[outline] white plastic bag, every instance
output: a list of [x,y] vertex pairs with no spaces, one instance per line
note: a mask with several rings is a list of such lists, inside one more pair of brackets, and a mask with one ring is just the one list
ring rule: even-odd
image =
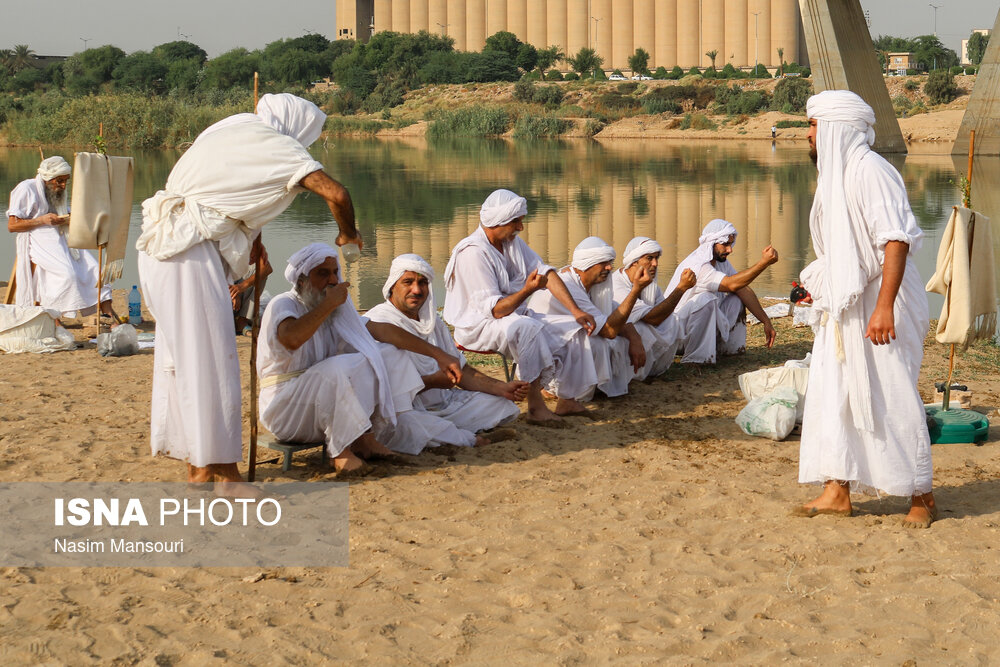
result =
[[744,433],[755,436],[766,437],[776,441],[785,439],[794,427],[796,422],[796,410],[799,400],[798,393],[792,387],[780,387],[770,394],[753,399],[741,411],[736,418],[736,422]]
[[796,419],[798,423],[802,421],[804,409],[804,399],[808,383],[809,370],[808,366],[809,354],[805,360],[793,360],[780,367],[765,368],[742,374],[738,378],[739,387],[748,401],[768,396],[783,388],[790,388],[796,392],[798,397],[798,405]]
[[128,356],[139,352],[138,333],[134,326],[127,324],[120,324],[109,332],[98,335],[97,342],[98,353],[102,356]]

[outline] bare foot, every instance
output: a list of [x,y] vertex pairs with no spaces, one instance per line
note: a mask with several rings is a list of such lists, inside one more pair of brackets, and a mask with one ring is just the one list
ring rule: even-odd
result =
[[337,456],[330,459],[331,464],[338,473],[345,472],[351,472],[360,469],[366,465],[364,461],[352,452],[350,446]]
[[491,441],[481,435],[476,435],[475,438],[474,447],[480,447],[485,446],[492,443]]
[[559,399],[555,408],[555,414],[562,416],[586,414],[588,411],[584,405],[575,399]]
[[825,487],[821,495],[808,503],[793,510],[793,515],[798,516],[812,517],[822,514],[829,514],[845,516],[852,516],[852,507],[850,497],[849,483],[832,480],[825,483]]
[[553,412],[542,401],[541,405],[529,409],[526,414],[526,419],[530,424],[543,425],[558,423],[563,423],[563,419]]
[[477,447],[479,439],[485,440],[485,443],[495,443],[518,438],[518,433],[516,429],[510,428],[497,428],[487,431],[477,436]]
[[910,510],[903,520],[902,525],[907,528],[925,529],[930,527],[931,523],[937,518],[937,509],[932,493],[929,493],[912,497]]
[[372,433],[366,433],[353,443],[349,448],[351,452],[362,459],[392,456],[393,452],[375,438]]
[[549,391],[545,389],[542,389],[541,392],[542,397],[548,399],[557,399],[556,395]]
[[214,493],[218,496],[222,497],[262,499],[268,496],[253,484],[244,481],[238,470],[236,462],[229,464],[214,464],[208,467],[212,472],[215,480]]

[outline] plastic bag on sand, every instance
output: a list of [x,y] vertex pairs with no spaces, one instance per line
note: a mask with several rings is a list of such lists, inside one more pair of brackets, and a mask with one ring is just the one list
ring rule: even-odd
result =
[[783,440],[794,428],[796,421],[796,409],[800,398],[794,388],[788,387],[780,387],[770,394],[753,399],[743,408],[736,418],[736,422],[744,433],[755,436],[765,437],[775,440]]
[[127,324],[121,324],[108,333],[103,333],[98,336],[97,341],[98,353],[102,356],[128,356],[139,352],[138,333],[134,326]]

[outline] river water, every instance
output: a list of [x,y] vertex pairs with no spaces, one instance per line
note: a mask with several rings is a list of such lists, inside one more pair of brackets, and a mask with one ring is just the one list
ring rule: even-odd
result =
[[[801,269],[813,258],[807,223],[817,175],[804,144],[759,141],[691,142],[652,140],[507,142],[475,140],[428,143],[421,139],[332,139],[310,151],[351,192],[366,245],[360,260],[346,269],[356,304],[364,310],[382,301],[380,290],[394,255],[413,251],[427,258],[439,275],[434,286],[439,303],[443,303],[442,274],[452,247],[478,225],[478,207],[491,190],[503,186],[527,197],[530,206],[523,237],[551,266],[568,264],[574,245],[587,236],[598,235],[615,247],[620,257],[628,241],[637,234],[655,238],[664,248],[658,282],[665,287],[677,263],[696,247],[700,230],[711,218],[728,218],[740,231],[731,260],[738,270],[756,261],[767,243],[777,248],[781,259],[752,285],[760,296],[786,295]],[[925,281],[932,273],[939,239],[952,206],[961,202],[958,183],[967,161],[942,155],[893,156],[891,160],[903,174],[913,210],[926,236],[916,259]],[[338,230],[324,202],[313,194],[300,195],[288,210],[263,230],[274,271],[267,288],[274,295],[288,288],[281,275],[288,256],[309,241],[332,241]],[[135,194],[125,275],[114,287],[127,288],[138,282],[134,244],[141,222],[140,202],[162,187],[179,151],[124,152],[136,158]],[[994,157],[977,159],[972,207],[995,218],[1000,202],[1000,161]],[[33,176],[39,160],[37,149],[0,149],[0,191],[9,192],[19,181]],[[14,236],[0,244],[0,280],[6,280],[14,258]],[[61,154],[73,163],[72,150],[47,150],[46,155]],[[936,316],[942,301],[932,294],[932,316]]]

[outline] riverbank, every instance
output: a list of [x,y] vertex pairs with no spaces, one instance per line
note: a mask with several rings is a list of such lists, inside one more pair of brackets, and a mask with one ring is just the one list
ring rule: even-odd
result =
[[[798,439],[776,442],[744,436],[733,420],[744,404],[735,380],[740,373],[806,355],[812,335],[776,319],[779,338],[773,350],[763,348],[760,327],[751,327],[749,353],[700,370],[673,366],[663,380],[634,384],[630,397],[595,402],[598,419],[569,418],[570,428],[553,430],[516,422],[517,439],[478,449],[442,448],[382,463],[350,485],[350,568],[1,568],[4,639],[0,652],[6,664],[249,664],[348,661],[411,663],[725,662],[729,663],[824,662],[833,654],[853,663],[992,662],[1000,658],[994,636],[1000,628],[1000,596],[993,545],[1000,532],[1000,469],[995,433],[985,445],[935,445],[933,451],[940,520],[925,532],[900,528],[905,499],[858,497],[856,518],[791,519],[787,510],[811,496],[797,481]],[[184,477],[181,463],[148,455],[151,352],[119,359],[102,358],[91,348],[48,355],[2,355],[0,386],[7,407],[0,419],[0,481],[178,481]],[[1000,403],[1000,348],[981,343],[959,356],[957,377],[971,386],[975,405],[991,415]],[[272,463],[258,466],[258,480],[327,483],[335,479],[314,454],[299,455],[288,474]],[[926,400],[947,372],[947,348],[927,339],[920,385]],[[249,339],[239,338],[245,432],[249,424]],[[116,308],[124,311],[124,291],[115,291]]]

